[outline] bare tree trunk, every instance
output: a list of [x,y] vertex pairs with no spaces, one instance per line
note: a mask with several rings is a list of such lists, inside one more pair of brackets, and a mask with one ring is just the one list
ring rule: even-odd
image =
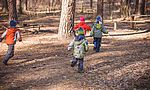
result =
[[125,18],[129,16],[129,5],[128,4],[129,0],[122,0],[122,7],[123,17]]
[[92,10],[93,6],[93,0],[90,0],[90,7]]
[[9,20],[13,19],[18,20],[16,6],[16,0],[8,0],[8,4],[9,14]]
[[51,8],[51,4],[50,0],[48,2],[48,10],[50,14]]
[[23,11],[24,11],[28,10],[27,6],[28,2],[28,0],[23,0],[24,4],[23,2]]
[[8,12],[8,4],[7,0],[2,0],[2,11],[4,12]]
[[109,14],[111,17],[111,0],[107,0],[109,1]]
[[145,0],[139,0],[139,6],[138,10],[139,8],[138,13],[140,15],[144,15],[145,11]]
[[[68,31],[70,30],[70,25],[72,24],[73,26],[74,20],[75,8],[75,0],[62,0],[62,5],[61,16],[60,20],[59,29],[58,33],[59,37],[63,39],[63,38],[67,38],[69,33]],[[73,21],[72,23],[70,21]]]
[[75,35],[76,37],[74,30],[73,30],[74,24],[75,13],[76,1],[77,0],[73,0],[71,4],[72,8],[71,6],[70,14],[71,15],[70,18],[71,23],[70,21],[70,27],[69,27],[71,31],[73,31],[74,37]]
[[128,16],[132,15],[131,14],[131,0],[127,0],[128,2],[127,1],[128,11]]
[[17,0],[17,9],[18,13],[22,14],[23,13],[22,8],[22,0]]
[[103,20],[103,0],[97,0],[97,15],[101,15],[101,16]]
[[123,13],[122,8],[122,0],[120,2],[120,17],[122,17],[122,11]]
[[134,14],[137,14],[138,12],[138,10],[139,0],[136,0],[135,5],[135,9]]

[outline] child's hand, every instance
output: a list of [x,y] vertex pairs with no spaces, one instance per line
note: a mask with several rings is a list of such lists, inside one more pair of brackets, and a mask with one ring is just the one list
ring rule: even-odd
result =
[[68,47],[68,51],[71,50],[71,47]]

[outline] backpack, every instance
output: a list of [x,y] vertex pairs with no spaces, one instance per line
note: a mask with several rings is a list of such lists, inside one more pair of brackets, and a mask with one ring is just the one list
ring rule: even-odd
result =
[[84,55],[86,50],[86,46],[85,45],[86,41],[84,40],[80,41],[75,41],[74,48],[74,57],[77,58],[84,58]]
[[94,37],[101,37],[102,35],[102,25],[100,24],[95,24],[94,26],[95,28],[93,32]]

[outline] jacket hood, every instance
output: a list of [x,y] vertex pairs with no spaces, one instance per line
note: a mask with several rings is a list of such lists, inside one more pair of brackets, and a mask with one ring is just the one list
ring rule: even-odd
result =
[[84,35],[83,35],[79,35],[75,37],[75,41],[81,41],[86,38],[85,37]]
[[96,19],[96,23],[98,23],[102,24],[102,17],[101,16],[97,16]]
[[15,20],[11,20],[10,23],[10,27],[16,27],[17,23]]

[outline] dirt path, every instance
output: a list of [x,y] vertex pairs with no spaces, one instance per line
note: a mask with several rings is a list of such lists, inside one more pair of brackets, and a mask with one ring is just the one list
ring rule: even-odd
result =
[[[139,33],[135,34],[135,32],[128,32],[130,33],[134,33],[133,35],[115,36],[104,36],[102,44],[102,52],[98,53],[93,52],[91,46],[89,51],[86,56],[84,64],[85,64],[85,72],[81,74],[77,72],[77,68],[71,68],[70,66],[71,52],[67,51],[67,46],[70,40],[63,41],[63,42],[57,39],[57,35],[54,33],[42,33],[35,35],[28,35],[29,37],[24,36],[24,40],[23,43],[18,43],[16,46],[15,56],[10,61],[8,66],[5,66],[0,63],[0,90],[116,90],[133,89],[135,88],[141,90],[145,89],[146,90],[150,88],[149,83],[150,85],[150,46],[149,48],[150,43],[149,32],[143,33]],[[4,43],[1,46],[2,48],[0,52],[0,59],[2,62],[2,58],[7,49]],[[119,31],[112,31],[109,33],[113,34],[124,33]],[[91,42],[91,38],[88,38],[89,42]],[[123,31],[126,32],[128,31]]]

